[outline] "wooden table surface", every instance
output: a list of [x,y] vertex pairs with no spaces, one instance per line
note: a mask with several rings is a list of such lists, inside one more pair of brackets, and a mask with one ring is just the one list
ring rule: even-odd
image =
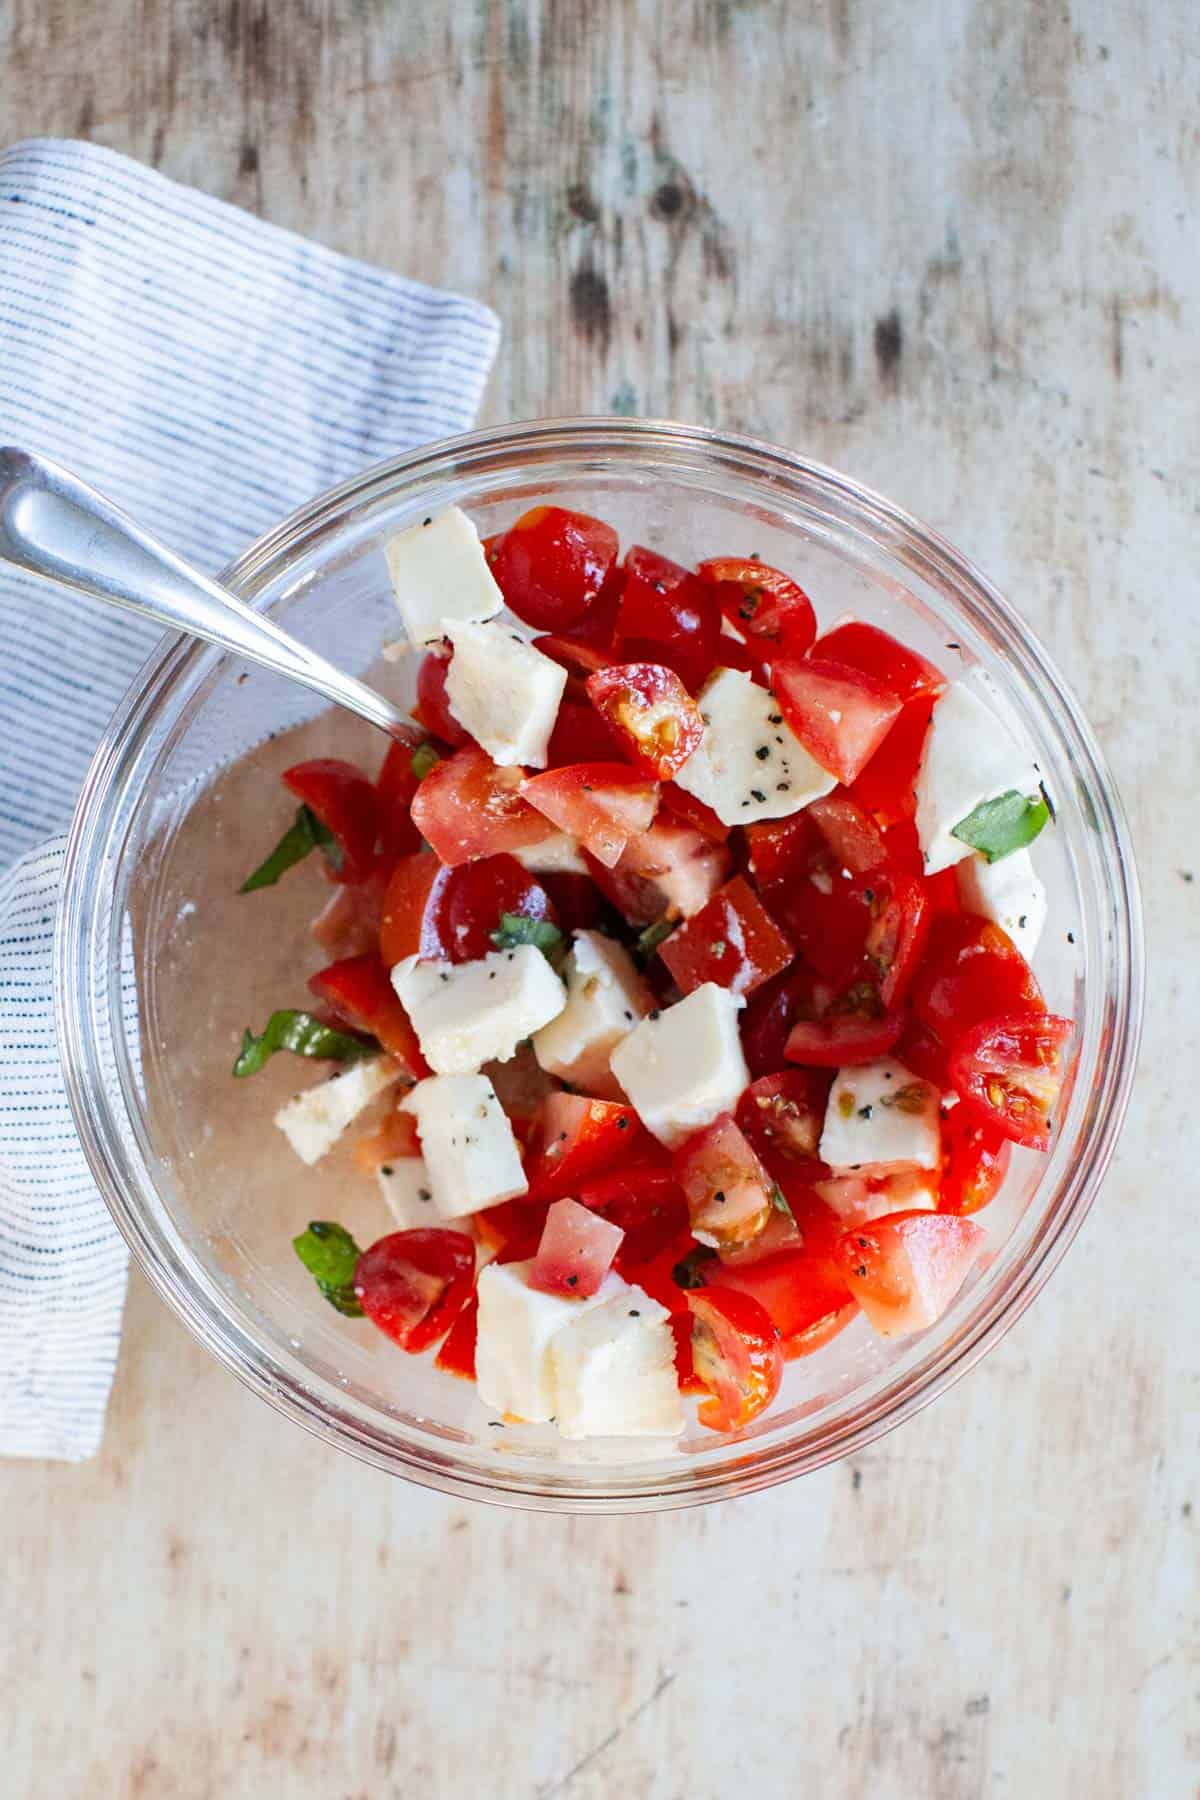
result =
[[363,1470],[279,1419],[204,1355],[135,1274],[104,1453],[91,1465],[3,1464],[3,1790],[15,1800],[256,1796],[719,1800],[737,1793],[906,1800],[1193,1795],[1200,1780],[1196,1585],[1198,1377],[1196,1193],[1198,650],[1197,32],[1189,0],[559,0],[140,0],[0,0],[3,133],[87,135],[343,249],[489,300],[506,327],[486,418],[616,409],[748,429],[849,470],[947,531],[1015,597],[1077,688],[1117,770],[1138,838],[1153,962],[1140,1088],[1113,1172],[1081,1239],[1041,1300],[970,1379],[865,1456],[768,1495],[688,1514],[595,1521],[534,1517],[463,1505]]

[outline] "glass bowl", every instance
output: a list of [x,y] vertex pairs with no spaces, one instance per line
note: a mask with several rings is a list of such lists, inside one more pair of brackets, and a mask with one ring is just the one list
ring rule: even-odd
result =
[[230,587],[326,653],[407,702],[416,659],[377,660],[381,645],[400,634],[381,547],[395,530],[455,502],[488,534],[540,499],[604,515],[622,534],[682,560],[754,552],[794,574],[815,599],[823,625],[849,610],[892,631],[954,673],[982,663],[1000,707],[1034,748],[1058,813],[1036,852],[1050,895],[1050,923],[1036,962],[1050,1008],[1078,1020],[1074,1079],[1047,1158],[1018,1150],[1003,1194],[986,1212],[990,1255],[942,1319],[922,1336],[884,1343],[860,1319],[816,1354],[790,1365],[776,1405],[739,1438],[720,1437],[691,1424],[680,1442],[563,1443],[551,1427],[509,1426],[491,1418],[473,1388],[398,1350],[364,1321],[343,1321],[319,1296],[288,1243],[311,1217],[338,1217],[364,1242],[390,1228],[382,1202],[342,1148],[314,1170],[301,1167],[270,1120],[297,1082],[295,1061],[281,1056],[251,1082],[229,1078],[241,1031],[280,1005],[303,1004],[306,978],[323,958],[306,929],[323,896],[320,870],[305,864],[272,889],[240,897],[237,885],[276,839],[290,811],[276,777],[297,756],[338,751],[379,761],[382,739],[288,684],[193,642],[166,642],[140,674],[97,752],[78,807],[67,855],[57,952],[59,1030],[70,1100],[86,1155],[120,1229],[158,1290],[209,1349],[282,1412],[376,1466],[458,1495],[557,1510],[614,1511],[672,1507],[747,1493],[853,1453],[943,1391],[1006,1332],[1042,1286],[1079,1228],[1111,1157],[1133,1076],[1142,1000],[1142,934],[1129,835],[1112,780],[1079,708],[1039,643],[986,579],[934,532],[844,476],[750,439],[652,421],[576,419],[477,432],[394,459],[319,498],[262,538],[223,574]]

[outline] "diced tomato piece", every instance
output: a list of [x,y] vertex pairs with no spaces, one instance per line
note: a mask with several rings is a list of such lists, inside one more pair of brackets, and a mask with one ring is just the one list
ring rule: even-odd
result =
[[773,1184],[753,1148],[731,1114],[725,1113],[677,1147],[672,1156],[674,1170],[687,1199],[693,1233],[702,1241],[718,1247],[748,1242],[764,1229],[771,1215]]
[[492,937],[505,913],[557,924],[557,912],[541,879],[528,872],[513,856],[502,854],[482,858],[447,871],[446,877],[431,892],[429,906],[431,913],[430,932],[449,961],[459,963],[480,959],[494,948]]
[[793,1025],[798,1018],[811,1012],[812,974],[807,969],[779,976],[754,993],[740,1017],[739,1028],[743,1050],[751,1076],[756,1077],[774,1075],[784,1066],[785,1047]]
[[951,867],[925,878],[925,887],[931,915],[934,920],[948,918],[960,918],[964,916],[955,869]]
[[672,818],[659,815],[648,830],[630,840],[616,865],[609,870],[599,861],[589,863],[596,883],[631,925],[646,926],[665,916],[688,918],[700,910],[722,884],[729,870],[731,858],[727,845],[715,843],[703,833]]
[[624,558],[625,582],[617,618],[616,641],[621,661],[633,660],[665,664],[675,672],[694,695],[715,665],[720,634],[720,612],[712,588],[681,566],[642,547],[633,546]]
[[600,593],[615,564],[619,546],[617,534],[601,520],[556,506],[541,505],[528,510],[504,533],[491,562],[492,571],[510,609],[528,624],[544,631],[559,632],[578,622]]
[[366,881],[353,886],[341,885],[333,888],[327,901],[310,925],[311,936],[331,958],[355,955],[375,947],[378,941],[387,880],[383,873],[378,871]]
[[550,1206],[539,1247],[528,1274],[528,1285],[538,1291],[583,1299],[591,1297],[598,1291],[611,1266],[624,1235],[620,1227],[570,1198],[561,1198]]
[[878,985],[879,995],[885,1009],[898,1007],[914,981],[930,930],[930,913],[924,888],[920,881],[880,868],[856,881],[853,893],[867,911],[870,921],[863,946],[871,977]]
[[415,1030],[390,981],[387,968],[378,953],[372,952],[337,962],[310,977],[308,987],[348,1025],[376,1037],[385,1050],[399,1059],[410,1074],[421,1078],[429,1073]]
[[974,1213],[990,1202],[1002,1185],[1011,1161],[1011,1142],[994,1124],[981,1121],[969,1106],[960,1103],[943,1111],[941,1126],[942,1165],[940,1179],[939,1210],[960,1214]]
[[[931,880],[924,876],[923,857],[915,824],[910,818],[885,827],[884,836],[888,864],[897,873],[926,881],[927,898],[931,898],[931,889],[936,877]],[[958,892],[953,869],[940,872],[951,877],[951,886]],[[935,909],[931,904],[931,917]]]
[[797,1355],[817,1348],[852,1318],[858,1307],[844,1282],[825,1258],[804,1248],[790,1248],[750,1263],[721,1261],[705,1267],[705,1291],[733,1291],[751,1296],[762,1306],[782,1336],[786,1354]]
[[417,1157],[422,1153],[414,1116],[395,1107],[385,1118],[377,1131],[361,1135],[354,1144],[353,1157],[356,1166],[367,1173],[372,1173],[394,1162]]
[[659,947],[658,953],[685,995],[710,981],[740,994],[749,994],[787,967],[794,960],[794,948],[742,876],[735,876],[697,913],[679,927]]
[[553,835],[550,823],[522,797],[520,790],[524,772],[519,768],[498,768],[481,749],[470,745],[432,769],[423,779],[412,802],[412,817],[419,831],[444,863],[452,867],[475,858],[530,847]]
[[417,708],[421,720],[427,729],[451,748],[458,749],[472,742],[471,736],[453,714],[446,691],[446,684],[452,658],[451,652],[444,650],[428,650],[422,658],[417,674]]
[[540,874],[538,878],[550,898],[554,914],[565,934],[592,927],[598,917],[603,898],[590,876],[566,871],[550,871]]
[[1064,1083],[1063,1048],[1073,1029],[1071,1020],[1044,1013],[1039,1016],[1016,1014],[980,1022],[959,1040],[950,1058],[950,1074],[955,1089],[975,1114],[1012,1141],[1042,1151],[1049,1147],[1052,1113]]
[[613,647],[618,613],[625,577],[621,564],[616,564],[610,572],[599,594],[579,620],[561,635],[562,641],[602,652],[605,663],[615,660]]
[[870,816],[842,789],[835,789],[832,793],[812,802],[806,810],[808,816],[817,827],[840,867],[853,875],[862,874],[887,862],[887,846],[882,833]]
[[430,850],[423,850],[399,861],[392,872],[383,898],[380,932],[380,954],[389,970],[411,954],[432,960],[448,955],[447,947],[437,934],[437,898],[444,887],[450,873]]
[[915,809],[915,785],[934,704],[932,697],[908,702],[870,759],[862,768],[849,790],[853,799],[885,827],[912,819]]
[[910,1014],[893,1053],[904,1066],[923,1079],[930,1081],[942,1092],[951,1086],[947,1052],[940,1039],[918,1020]]
[[378,805],[380,849],[386,857],[393,858],[413,853],[420,847],[420,835],[413,824],[410,813],[411,801],[418,785],[418,777],[413,771],[413,754],[422,741],[420,734],[415,731],[391,742],[376,782]]
[[548,744],[547,768],[557,769],[574,764],[583,764],[610,761],[619,747],[614,742],[613,735],[603,719],[583,700],[564,699],[560,704]]
[[560,1092],[551,1093],[542,1104],[539,1121],[524,1167],[529,1190],[525,1200],[543,1201],[576,1194],[580,1184],[612,1167],[617,1162],[653,1155],[654,1142],[631,1106]]
[[751,640],[763,659],[770,662],[774,656],[801,658],[809,650],[817,633],[814,609],[805,592],[791,577],[754,559],[720,558],[703,561],[697,570],[701,579],[714,585],[723,615],[746,638]]
[[875,985],[861,980],[836,997],[820,1017],[796,1019],[784,1048],[787,1060],[813,1067],[832,1068],[870,1063],[885,1055],[896,1045],[907,1019],[903,1010],[885,1010]]
[[846,785],[853,783],[882,741],[901,710],[901,702],[879,682],[851,668],[831,661],[781,659],[772,666],[772,688],[789,727],[817,762]]
[[718,1432],[741,1429],[770,1404],[781,1385],[783,1361],[777,1328],[761,1304],[745,1292],[709,1289],[688,1292],[687,1305],[693,1316],[691,1340],[693,1371],[713,1397],[699,1405],[699,1423]]
[[435,1367],[463,1379],[474,1380],[478,1323],[478,1291],[472,1291],[466,1299],[434,1359]]
[[852,620],[835,627],[820,637],[813,648],[814,657],[839,663],[869,676],[891,691],[903,703],[922,698],[936,699],[946,689],[947,681],[941,670],[919,654],[879,628],[865,622]]
[[663,784],[659,802],[677,819],[693,827],[716,843],[725,843],[730,835],[731,827],[723,823],[712,809],[672,781]]
[[1000,926],[973,915],[941,919],[935,923],[912,992],[912,1005],[917,1018],[951,1049],[962,1034],[983,1020],[1009,1014],[1045,1013],[1044,1003],[1033,970]]
[[682,1235],[688,1240],[675,1257],[676,1262],[692,1245],[686,1199],[666,1156],[656,1146],[654,1151],[639,1155],[636,1161],[623,1159],[605,1172],[580,1181],[575,1191],[580,1203],[600,1213],[623,1229],[626,1236],[615,1261],[619,1272],[632,1281],[631,1268],[658,1258],[668,1247],[677,1248]]
[[609,728],[624,755],[641,773],[660,780],[671,778],[698,746],[705,732],[699,708],[674,670],[658,664],[630,663],[609,667],[589,677],[586,684],[588,697]]
[[618,862],[629,839],[647,831],[658,805],[658,785],[622,763],[581,763],[527,778],[520,789],[524,798],[553,825],[575,837],[601,863],[610,868]]
[[772,1174],[781,1162],[785,1165],[816,1159],[832,1077],[818,1070],[794,1068],[762,1077],[751,1083],[738,1102],[736,1121]]
[[757,822],[744,829],[749,852],[749,868],[761,891],[782,883],[797,880],[807,874],[817,839],[806,810],[785,819]]
[[281,777],[290,791],[309,809],[335,838],[340,854],[340,866],[330,871],[337,883],[354,884],[363,882],[374,872],[379,825],[379,807],[375,786],[357,766],[337,758],[318,758],[288,768]]
[[535,648],[567,670],[570,675],[583,679],[610,666],[612,662],[612,656],[603,649],[573,637],[551,634],[537,637],[532,641]]
[[434,1228],[395,1232],[379,1240],[358,1258],[353,1288],[365,1315],[386,1335],[411,1354],[423,1351],[444,1334],[460,1309],[472,1285],[475,1263],[475,1245],[471,1238],[457,1231]]
[[498,1263],[529,1260],[536,1254],[544,1226],[549,1203],[514,1200],[472,1214],[472,1221],[482,1241],[496,1252],[495,1259]]
[[835,1259],[850,1290],[876,1332],[885,1337],[901,1335],[925,1329],[939,1318],[958,1292],[986,1242],[986,1233],[969,1218],[925,1211],[892,1214],[846,1233],[836,1246]]

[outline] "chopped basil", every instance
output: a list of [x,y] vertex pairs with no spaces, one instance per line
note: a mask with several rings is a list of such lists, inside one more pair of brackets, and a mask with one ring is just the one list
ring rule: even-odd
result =
[[292,1240],[297,1256],[312,1275],[321,1293],[338,1312],[349,1317],[362,1317],[362,1308],[354,1292],[354,1278],[360,1251],[352,1236],[339,1224],[326,1221],[312,1221],[304,1232]]
[[716,1253],[710,1247],[698,1246],[672,1268],[672,1280],[682,1289],[696,1289],[705,1286],[703,1271],[704,1265],[712,1261]]
[[299,808],[292,825],[267,858],[246,880],[239,891],[245,893],[276,884],[284,873],[316,849],[320,848],[334,872],[341,871],[343,852],[334,835],[305,804]]
[[986,857],[990,864],[1031,843],[1046,825],[1051,814],[1044,796],[1028,797],[1014,789],[995,799],[984,802],[954,828],[952,834]]
[[774,1210],[790,1218],[793,1216],[790,1206],[779,1185],[775,1184],[772,1189],[771,1198],[771,1205]]
[[422,780],[438,763],[441,759],[433,745],[427,742],[420,745],[413,753],[411,759],[411,772],[418,781]]
[[643,962],[648,962],[657,951],[659,946],[673,933],[680,920],[664,917],[645,928],[638,937],[635,944],[635,952]]
[[281,1009],[272,1014],[263,1032],[257,1036],[246,1028],[241,1049],[233,1067],[234,1077],[250,1076],[260,1071],[277,1050],[286,1050],[308,1057],[348,1062],[379,1053],[375,1042],[339,1030],[327,1025],[310,1013],[294,1009]]
[[540,950],[553,967],[563,948],[563,934],[557,926],[547,921],[511,913],[503,913],[500,918],[499,928],[491,933],[491,941],[498,949],[507,950],[530,943]]

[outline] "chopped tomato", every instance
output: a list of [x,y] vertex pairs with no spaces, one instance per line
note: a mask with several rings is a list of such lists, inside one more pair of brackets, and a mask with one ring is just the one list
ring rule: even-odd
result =
[[699,831],[672,818],[659,815],[648,830],[630,840],[616,865],[608,870],[599,862],[591,864],[594,880],[630,924],[644,927],[666,916],[687,918],[700,910],[725,879],[731,862],[729,850]]
[[561,1198],[550,1206],[540,1243],[528,1275],[528,1285],[538,1291],[581,1299],[590,1298],[598,1291],[613,1262],[624,1235],[620,1227],[570,1198]]
[[308,808],[335,838],[339,853],[337,868],[330,866],[334,881],[351,885],[365,881],[374,872],[379,825],[379,807],[375,786],[357,766],[337,758],[319,758],[292,766],[282,774],[285,785]]
[[968,1105],[960,1103],[943,1111],[941,1126],[942,1165],[940,1179],[939,1210],[960,1214],[974,1213],[990,1202],[1002,1184],[1011,1162],[1011,1142],[994,1124],[982,1122]]
[[334,886],[327,901],[310,925],[311,936],[326,953],[333,957],[344,957],[362,953],[378,943],[384,896],[387,884],[385,876],[378,871],[362,884]]
[[693,1233],[702,1241],[718,1247],[748,1242],[764,1229],[771,1215],[773,1184],[753,1148],[730,1114],[726,1113],[679,1145],[672,1155],[674,1170],[687,1198]]
[[560,704],[548,744],[547,767],[551,769],[582,763],[605,762],[612,758],[616,749],[612,734],[604,721],[589,704],[581,700],[564,699]]
[[460,723],[452,712],[446,690],[446,684],[452,658],[450,651],[430,650],[425,653],[419,666],[417,678],[417,713],[427,730],[452,748],[458,749],[472,742],[470,734]]
[[434,1359],[435,1367],[463,1379],[474,1380],[478,1323],[478,1294],[473,1290],[467,1297]]
[[740,1430],[770,1404],[781,1385],[783,1363],[778,1330],[761,1304],[744,1292],[706,1289],[687,1293],[687,1305],[693,1316],[691,1346],[694,1373],[713,1396],[699,1405],[698,1421],[715,1432]]
[[794,960],[794,949],[744,878],[738,875],[721,888],[701,910],[681,925],[659,947],[658,953],[685,995],[710,981],[739,994],[749,994],[787,967]]
[[847,666],[829,660],[780,660],[772,666],[772,688],[790,729],[819,764],[845,784],[853,783],[878,747],[901,710],[901,702],[883,684]]
[[631,1106],[556,1091],[542,1103],[538,1125],[525,1166],[529,1200],[545,1201],[576,1193],[580,1183],[611,1168],[616,1162],[645,1156],[654,1143]]
[[849,790],[854,800],[885,827],[910,820],[915,812],[915,788],[918,771],[934,703],[931,697],[908,702],[872,756],[862,768]]
[[879,628],[853,619],[833,628],[818,639],[814,647],[814,657],[836,662],[865,674],[881,683],[905,703],[922,698],[936,699],[946,688],[946,678],[935,665]]
[[437,933],[437,898],[449,877],[449,872],[431,851],[424,850],[399,860],[392,873],[383,898],[380,931],[380,953],[389,970],[411,954],[432,960],[448,955],[446,946]]
[[920,881],[880,868],[856,881],[853,894],[864,906],[870,919],[864,946],[871,977],[877,984],[884,1008],[895,1008],[905,997],[917,973],[930,928],[929,909],[924,889]]
[[[847,875],[819,832],[813,828],[802,858],[797,841],[787,853],[794,866],[787,880],[768,883],[765,890],[769,905],[807,963],[825,981],[837,988],[849,984],[862,969],[870,917],[854,878]],[[754,866],[759,862],[757,845],[754,854]]]
[[818,1070],[794,1068],[754,1080],[739,1099],[735,1119],[772,1174],[782,1159],[784,1165],[817,1158],[831,1078]]
[[939,1038],[910,1014],[895,1048],[895,1056],[904,1066],[920,1077],[931,1082],[942,1091],[950,1089],[950,1079],[947,1052]]
[[499,927],[501,916],[507,913],[557,924],[557,912],[541,879],[528,872],[513,856],[504,854],[484,857],[448,871],[444,880],[430,892],[431,932],[449,961],[456,963],[478,960],[495,948],[491,936]]
[[714,585],[722,614],[746,638],[768,663],[776,656],[800,658],[809,650],[816,634],[815,610],[801,587],[789,576],[754,559],[718,558],[700,563],[698,573],[701,579]]
[[[884,828],[887,862],[897,872],[916,879],[925,880],[930,891],[937,878],[925,878],[924,873],[924,863],[915,823],[910,819],[897,822]],[[956,889],[956,882],[953,869],[941,872],[951,877],[951,885]],[[931,916],[936,909],[931,906]]]
[[887,861],[888,853],[883,834],[871,818],[844,790],[838,789],[811,803],[806,810],[808,816],[817,827],[840,867],[852,874],[861,874],[878,867]]
[[797,1019],[788,1038],[784,1053],[789,1061],[815,1067],[832,1068],[870,1063],[885,1055],[895,1046],[905,1025],[905,1012],[885,1009],[875,984],[861,980],[835,997],[819,1017]]
[[528,624],[546,632],[559,632],[577,623],[599,595],[616,561],[619,545],[617,535],[604,521],[559,507],[541,505],[528,510],[502,535],[491,562],[492,572],[510,609]]
[[370,952],[334,963],[310,978],[308,987],[348,1025],[376,1037],[384,1049],[401,1061],[409,1073],[420,1078],[430,1073],[415,1031],[391,983],[387,968],[378,953]]
[[688,690],[694,694],[714,667],[720,635],[720,612],[711,588],[681,566],[649,550],[634,545],[624,558],[625,582],[617,617],[616,641],[621,661],[633,660],[665,664],[678,675]]
[[739,1030],[747,1065],[753,1078],[777,1073],[784,1065],[786,1044],[794,1022],[805,1012],[811,1010],[812,975],[808,970],[788,972],[766,984],[753,995],[740,1015]]
[[668,1247],[677,1245],[682,1233],[689,1239],[675,1260],[692,1247],[686,1199],[671,1167],[657,1147],[653,1153],[639,1154],[637,1160],[621,1160],[600,1174],[579,1181],[576,1191],[580,1203],[600,1213],[623,1229],[625,1237],[617,1258],[618,1271],[628,1276],[629,1267],[655,1259]]
[[535,1255],[540,1242],[548,1207],[546,1203],[528,1203],[522,1199],[501,1203],[473,1214],[472,1221],[482,1241],[495,1252],[495,1260],[499,1263],[529,1260]]
[[816,842],[816,835],[805,810],[785,819],[757,822],[744,829],[749,853],[748,866],[761,890],[797,879],[807,872]]
[[911,994],[915,1016],[949,1047],[964,1033],[984,1019],[1013,1014],[1043,1013],[1045,1008],[1035,976],[1018,949],[1000,926],[975,916],[965,915],[958,918],[941,918],[935,923]]
[[418,785],[418,777],[413,771],[413,756],[421,741],[420,734],[414,732],[404,738],[398,738],[391,743],[376,781],[379,824],[379,846],[386,858],[393,858],[413,853],[420,847],[420,835],[412,822],[410,813],[411,801]]
[[1039,1150],[1048,1150],[1054,1109],[1065,1078],[1061,1052],[1073,1029],[1071,1020],[1044,1013],[1039,1016],[1022,1013],[983,1021],[967,1032],[956,1045],[950,1059],[951,1080],[963,1103],[1011,1141]]
[[523,798],[520,789],[524,772],[519,768],[500,768],[477,746],[468,746],[434,767],[423,779],[412,802],[412,817],[419,831],[445,864],[454,866],[478,857],[530,847],[552,835],[553,826]]
[[574,837],[604,865],[611,868],[618,862],[629,839],[647,831],[658,805],[658,785],[622,763],[580,763],[531,777],[522,782],[521,794],[545,819]]
[[470,1290],[475,1266],[475,1245],[471,1238],[457,1231],[434,1228],[395,1232],[379,1240],[358,1258],[353,1288],[365,1315],[400,1347],[414,1354],[427,1348],[446,1332]]
[[603,898],[597,887],[588,875],[566,871],[548,871],[539,875],[538,879],[548,895],[554,912],[564,932],[571,933],[591,927],[598,917]]
[[785,1249],[751,1263],[720,1261],[705,1268],[705,1291],[732,1291],[751,1296],[762,1306],[779,1331],[787,1356],[802,1354],[820,1347],[856,1313],[857,1307],[844,1282],[825,1258],[804,1248]]
[[925,1211],[892,1214],[847,1232],[837,1244],[834,1257],[847,1285],[875,1330],[882,1336],[897,1336],[924,1329],[938,1319],[956,1295],[986,1242],[986,1233],[970,1219]]
[[353,1159],[357,1167],[368,1173],[372,1173],[395,1162],[417,1157],[422,1153],[414,1116],[395,1107],[385,1118],[377,1131],[361,1135],[354,1144]]
[[712,809],[672,781],[663,784],[659,801],[676,818],[700,831],[703,835],[718,843],[727,842],[732,828],[723,823]]
[[608,668],[612,663],[612,656],[603,649],[570,637],[552,634],[540,636],[532,640],[535,648],[567,670],[570,675],[584,679],[596,672]]
[[626,757],[641,773],[660,780],[671,778],[698,746],[705,731],[698,706],[673,670],[657,664],[631,663],[609,667],[589,677],[586,685],[588,697],[609,728]]

